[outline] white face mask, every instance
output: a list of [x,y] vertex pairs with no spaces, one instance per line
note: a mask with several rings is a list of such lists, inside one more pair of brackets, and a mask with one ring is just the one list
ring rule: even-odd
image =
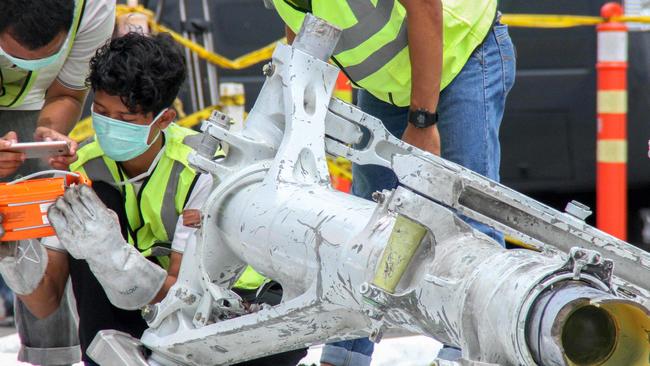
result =
[[154,160],[146,171],[136,176],[126,180],[119,182],[112,183],[113,186],[117,187],[124,186],[131,183],[139,181],[151,175],[155,168],[157,164],[164,154],[165,148],[164,145],[157,155]]

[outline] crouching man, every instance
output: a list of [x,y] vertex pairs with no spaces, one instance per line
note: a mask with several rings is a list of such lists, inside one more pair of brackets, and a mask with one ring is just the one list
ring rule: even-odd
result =
[[[188,157],[200,140],[198,133],[172,124],[177,114],[170,108],[184,80],[186,69],[182,53],[167,35],[149,37],[134,32],[113,40],[100,49],[91,61],[88,82],[95,94],[91,120],[97,136],[78,150],[78,157],[69,170],[84,172],[93,182],[93,187],[83,186],[70,188],[49,210],[48,217],[58,236],[39,241],[22,241],[16,244],[16,252],[0,260],[0,273],[36,317],[45,318],[57,310],[69,273],[79,316],[79,336],[83,361],[88,365],[96,365],[85,352],[99,330],[116,329],[139,339],[147,326],[139,311],[143,306],[160,301],[176,281],[185,247],[194,236],[196,228],[183,226],[183,213],[198,210],[207,199],[212,186],[212,176],[198,173],[188,165]],[[295,365],[307,353],[304,349],[246,362],[240,365]],[[256,289],[264,283],[264,278],[249,268],[234,286],[247,294],[257,294]],[[37,258],[30,258],[24,253],[30,253]]]
[[[195,230],[182,225],[182,212],[186,209],[199,209],[206,199],[212,184],[211,176],[198,174],[188,164],[187,160],[196,132],[172,124],[177,114],[170,107],[184,81],[186,70],[182,53],[167,35],[148,37],[137,34],[130,34],[114,40],[100,49],[91,61],[88,82],[95,94],[92,116],[96,137],[78,150],[77,160],[70,166],[71,170],[84,172],[93,182],[93,189],[85,186],[68,189],[64,197],[51,207],[48,215],[58,237],[45,238],[42,245],[37,241],[18,242],[16,256],[7,256],[0,261],[0,273],[36,317],[45,318],[58,308],[69,273],[71,278],[79,316],[79,335],[84,361],[87,365],[95,364],[86,354],[87,348],[99,330],[118,329],[139,338],[147,327],[138,309],[147,304],[161,300],[176,280],[186,243]],[[26,260],[31,249],[37,260]]]

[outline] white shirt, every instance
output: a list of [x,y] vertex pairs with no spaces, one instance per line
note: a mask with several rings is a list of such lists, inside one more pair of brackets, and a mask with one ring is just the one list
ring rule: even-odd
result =
[[[188,199],[185,209],[201,209],[203,205],[207,200],[212,188],[213,180],[212,176],[209,174],[201,174],[198,179]],[[187,245],[188,240],[196,233],[197,229],[184,226],[182,215],[178,219],[172,243],[172,250],[181,253],[183,253]],[[51,236],[42,239],[42,244],[48,248],[60,251],[65,251],[65,249],[56,236]]]
[[[38,71],[37,77],[31,89],[20,106],[9,108],[0,107],[0,110],[40,110],[43,106],[45,93],[52,83],[56,80],[70,89],[79,90],[87,89],[85,81],[89,73],[89,61],[99,47],[103,46],[111,37],[114,28],[116,0],[87,0],[82,20],[73,43],[62,53],[68,57],[61,57],[54,63]],[[0,54],[0,65],[2,69],[3,77],[8,83],[24,78],[24,71],[17,71],[10,60]]]

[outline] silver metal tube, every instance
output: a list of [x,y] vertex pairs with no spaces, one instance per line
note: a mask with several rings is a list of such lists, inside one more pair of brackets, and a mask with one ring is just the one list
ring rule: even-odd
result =
[[[195,79],[193,71],[193,55],[189,49],[185,48],[185,53],[186,63],[189,70],[187,74],[188,82],[190,93],[191,108],[195,111],[199,109],[198,104]],[[189,35],[184,25],[187,20],[186,5],[185,0],[179,0],[179,17],[183,27],[182,32],[183,37],[188,38]]]
[[[208,86],[210,98],[210,105],[217,105],[219,102],[219,90],[216,66],[206,61],[206,65],[208,76]],[[208,27],[204,33],[204,46],[209,52],[214,52],[215,46],[212,31],[209,27],[211,23],[210,8],[207,0],[202,0],[204,19]]]
[[341,30],[321,19],[316,17],[311,14],[306,14],[302,27],[300,31],[297,35],[293,43],[293,47],[323,61],[327,61],[331,56],[338,41],[341,35]]
[[[203,74],[201,68],[201,62],[197,54],[192,54],[192,72],[194,73],[194,77],[196,92],[197,99],[198,103],[197,106],[199,110],[200,110],[205,108],[205,102],[203,90]],[[192,42],[197,43],[197,34],[191,33],[189,38]]]

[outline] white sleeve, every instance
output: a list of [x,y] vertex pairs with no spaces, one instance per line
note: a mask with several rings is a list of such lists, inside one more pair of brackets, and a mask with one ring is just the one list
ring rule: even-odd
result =
[[[188,199],[185,209],[201,209],[203,205],[207,200],[212,188],[213,180],[212,175],[208,174],[201,174],[198,179]],[[183,225],[183,219],[181,214],[178,219],[174,236],[172,243],[172,250],[183,253],[190,237],[196,233],[197,229],[188,227]]]
[[57,80],[70,89],[79,90],[86,89],[85,80],[89,73],[89,61],[95,53],[97,49],[105,44],[110,38],[113,32],[115,20],[115,0],[87,0],[86,6],[80,26],[75,38],[72,48],[61,70],[58,75]]

